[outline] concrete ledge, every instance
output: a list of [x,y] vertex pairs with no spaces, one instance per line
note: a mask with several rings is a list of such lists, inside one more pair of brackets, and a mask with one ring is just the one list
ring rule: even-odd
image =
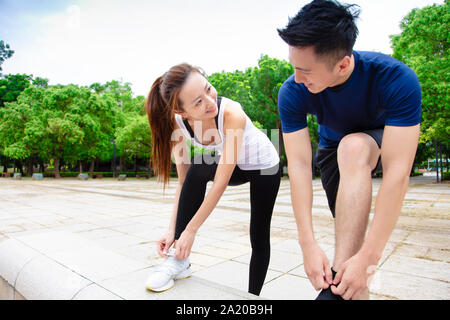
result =
[[144,286],[145,280],[151,271],[152,266],[129,258],[101,247],[90,241],[68,232],[47,232],[21,236],[4,240],[0,244],[0,299],[63,300],[98,300],[123,299],[142,300],[181,299],[223,300],[260,299],[257,296],[228,287],[194,276],[188,279],[177,281],[175,287],[165,292],[155,293],[146,290]]

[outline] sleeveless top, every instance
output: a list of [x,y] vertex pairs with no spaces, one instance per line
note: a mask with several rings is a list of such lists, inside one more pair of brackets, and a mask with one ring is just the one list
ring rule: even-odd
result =
[[[279,156],[274,146],[267,136],[262,131],[255,127],[250,118],[246,114],[246,124],[244,132],[241,150],[238,158],[237,165],[241,170],[259,170],[271,168],[279,163]],[[204,145],[199,142],[195,136],[193,131],[187,120],[183,121],[183,119],[180,115],[176,114],[175,119],[184,136],[192,145],[197,146],[216,153],[221,156],[226,136],[223,130],[224,112],[227,105],[231,100],[224,97],[219,97],[217,102],[218,110],[218,114],[215,119],[219,135],[220,139],[219,143],[214,142],[208,145]],[[204,137],[210,137],[208,130],[203,133]]]

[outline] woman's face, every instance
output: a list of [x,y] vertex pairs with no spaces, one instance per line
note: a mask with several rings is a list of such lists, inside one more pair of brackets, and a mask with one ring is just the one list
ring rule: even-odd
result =
[[188,119],[193,120],[205,120],[213,118],[217,115],[218,111],[217,102],[217,91],[208,81],[204,76],[197,72],[192,72],[188,77],[179,94],[179,98],[181,102],[181,106],[184,111],[179,113],[179,114]]

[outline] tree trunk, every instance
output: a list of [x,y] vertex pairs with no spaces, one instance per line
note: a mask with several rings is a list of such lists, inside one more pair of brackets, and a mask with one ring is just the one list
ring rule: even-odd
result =
[[124,171],[123,164],[124,160],[123,162],[123,157],[121,157],[123,156],[119,157],[119,171],[122,172]]
[[440,181],[441,181],[445,180],[443,178],[443,169],[442,152],[442,145],[440,142],[439,147],[439,156],[440,170],[441,178],[440,176]]
[[57,178],[57,179],[61,178],[59,168],[60,164],[60,160],[57,156],[54,160],[54,170],[55,178]]
[[93,157],[91,160],[89,171],[89,175],[92,177],[94,170],[95,164],[95,160]]
[[5,156],[1,156],[0,158],[2,159],[3,171],[5,173],[7,172],[8,166],[8,158]]
[[18,160],[17,159],[18,164],[16,166],[18,170],[19,170],[23,177],[24,176],[26,175],[24,173],[22,161]]
[[33,158],[31,157],[30,156],[27,160],[27,167],[26,165],[27,176],[32,176],[33,174]]

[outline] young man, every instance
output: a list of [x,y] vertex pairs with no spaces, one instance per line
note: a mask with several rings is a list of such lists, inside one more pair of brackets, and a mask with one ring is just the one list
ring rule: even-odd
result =
[[[303,254],[305,271],[316,290],[322,290],[316,299],[368,299],[368,279],[373,273],[400,214],[418,142],[421,112],[421,89],[415,73],[405,65],[389,56],[380,53],[352,51],[358,31],[355,23],[358,13],[354,5],[342,5],[334,1],[316,0],[303,7],[284,29],[278,30],[280,36],[289,46],[289,58],[296,72],[284,82],[279,92],[278,105],[288,163],[292,203],[298,229],[299,241]],[[312,182],[311,165],[312,153],[306,118],[307,113],[316,115],[319,126],[320,143],[315,159],[321,171],[321,178],[335,222],[335,253],[332,267],[314,237],[312,222]],[[382,162],[383,178],[376,201],[372,223],[365,238],[372,198],[372,172],[381,169]]]

